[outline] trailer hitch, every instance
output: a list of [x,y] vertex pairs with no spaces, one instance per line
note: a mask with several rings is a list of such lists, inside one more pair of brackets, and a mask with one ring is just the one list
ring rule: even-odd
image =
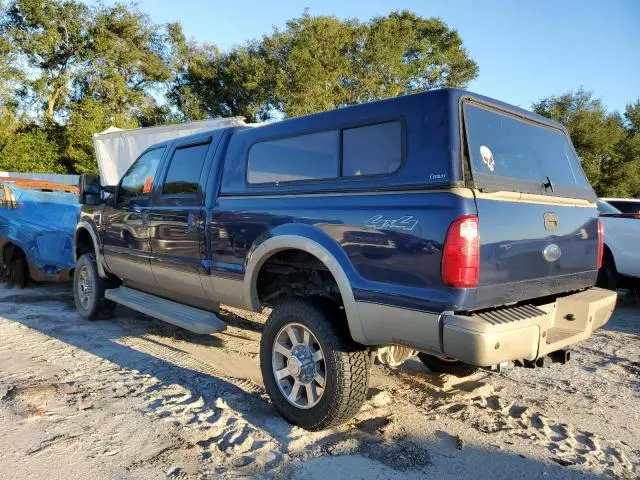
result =
[[571,355],[570,350],[563,349],[552,352],[545,356],[539,358],[533,361],[524,361],[523,364],[526,368],[548,368],[554,363],[566,364],[570,361]]

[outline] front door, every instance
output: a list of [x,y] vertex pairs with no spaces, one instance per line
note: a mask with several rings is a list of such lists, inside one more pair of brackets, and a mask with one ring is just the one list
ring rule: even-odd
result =
[[148,218],[152,195],[152,185],[165,149],[161,147],[147,152],[140,156],[123,177],[117,190],[114,202],[105,207],[103,215],[103,235],[104,255],[109,271],[120,278],[127,284],[144,289],[154,289],[155,280],[151,271],[150,260],[149,223]]
[[156,189],[153,206],[149,213],[150,235],[150,242],[152,254],[151,267],[157,283],[167,297],[176,298],[185,303],[194,303],[193,299],[206,299],[200,278],[200,273],[204,252],[204,228],[203,181],[205,161],[208,157],[211,141],[211,137],[204,137],[199,140],[189,140],[175,145],[163,170],[163,183]]

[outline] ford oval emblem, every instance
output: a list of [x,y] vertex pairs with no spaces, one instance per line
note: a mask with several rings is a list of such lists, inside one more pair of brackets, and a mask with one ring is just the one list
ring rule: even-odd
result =
[[544,259],[549,262],[554,262],[560,258],[561,254],[561,250],[559,246],[555,244],[551,244],[546,246],[542,252]]

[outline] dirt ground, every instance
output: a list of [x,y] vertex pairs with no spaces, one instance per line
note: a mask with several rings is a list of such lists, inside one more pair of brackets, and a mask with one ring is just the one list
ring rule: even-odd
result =
[[502,373],[483,372],[461,379],[433,374],[414,359],[395,369],[375,365],[367,403],[351,423],[328,431],[310,434],[283,421],[270,406],[261,383],[258,361],[259,336],[264,316],[225,308],[222,313],[230,328],[223,334],[200,337],[118,306],[116,319],[85,322],[74,310],[73,297],[67,285],[31,287],[23,290],[0,288],[0,478],[22,479],[187,478],[236,478],[251,477],[304,479],[487,478],[640,478],[640,303],[629,295],[622,297],[611,321],[591,339],[574,349],[571,363],[544,369],[515,368]]

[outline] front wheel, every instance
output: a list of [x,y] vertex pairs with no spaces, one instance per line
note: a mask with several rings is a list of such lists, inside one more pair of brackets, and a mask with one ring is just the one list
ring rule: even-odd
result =
[[107,314],[113,310],[114,303],[104,298],[104,296],[107,285],[107,280],[100,277],[97,268],[96,259],[93,253],[85,253],[78,259],[74,273],[73,284],[75,304],[78,311],[82,317],[91,320],[98,318],[102,314]]
[[357,412],[366,398],[370,369],[370,356],[365,348],[355,343],[341,327],[340,322],[346,321],[343,314],[339,309],[304,300],[293,299],[284,302],[274,308],[267,322],[261,339],[260,352],[261,369],[264,383],[273,404],[282,416],[292,423],[308,430],[318,431],[345,422]]

